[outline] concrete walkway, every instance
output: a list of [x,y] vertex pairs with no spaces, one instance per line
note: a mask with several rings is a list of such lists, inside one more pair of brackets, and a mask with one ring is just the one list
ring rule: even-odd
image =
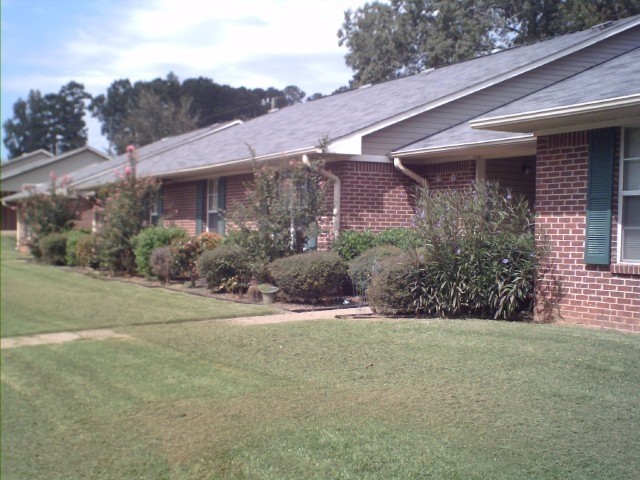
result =
[[[27,346],[58,344],[84,339],[100,340],[109,339],[126,339],[132,337],[128,335],[117,333],[109,329],[94,329],[71,332],[61,332],[26,336],[1,338],[0,343],[0,349],[6,349]],[[260,325],[324,319],[333,319],[343,315],[368,315],[372,313],[368,306],[360,308],[355,308],[304,312],[296,313],[284,313],[262,316],[246,317],[223,320],[226,323],[234,325]],[[220,322],[221,320],[209,320],[211,321]]]

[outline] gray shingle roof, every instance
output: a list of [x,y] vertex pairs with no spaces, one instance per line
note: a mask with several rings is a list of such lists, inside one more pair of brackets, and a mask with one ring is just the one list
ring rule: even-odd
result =
[[108,159],[107,155],[89,146],[84,146],[64,153],[56,156],[45,157],[36,161],[23,165],[17,161],[14,165],[10,162],[5,166],[3,163],[1,174],[3,180],[9,179],[47,165],[56,163],[79,153],[85,150],[89,150]]
[[153,161],[140,161],[139,170],[141,175],[159,175],[186,170],[224,164],[251,158],[250,146],[258,157],[301,150],[318,146],[322,137],[337,140],[446,98],[491,82],[522,68],[583,43],[609,33],[612,29],[639,22],[637,16],[619,21],[604,29],[590,29],[558,37],[545,41],[510,49],[412,76],[390,81],[296,105],[250,120],[243,124],[177,147],[169,152],[159,153],[153,157]]
[[473,147],[474,145],[505,141],[534,136],[530,134],[513,133],[479,130],[472,129],[469,124],[465,122],[438,133],[402,148],[397,151],[392,153],[401,156],[409,153],[428,150],[435,150],[456,147]]
[[631,51],[537,92],[522,98],[479,117],[478,120],[568,106],[621,97],[640,93],[640,48]]

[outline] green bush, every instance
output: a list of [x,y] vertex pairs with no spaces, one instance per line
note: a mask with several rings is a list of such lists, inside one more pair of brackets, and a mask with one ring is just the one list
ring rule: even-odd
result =
[[414,298],[412,291],[413,275],[419,268],[419,263],[414,256],[402,255],[404,256],[387,257],[382,259],[380,267],[372,276],[367,295],[369,305],[374,312],[385,315],[391,315],[415,313]]
[[181,228],[175,228],[151,227],[143,230],[137,235],[132,238],[131,242],[134,252],[136,265],[138,273],[147,276],[152,276],[150,261],[150,257],[153,250],[160,247],[167,246],[178,239],[182,239],[186,237],[186,231]]
[[149,260],[150,269],[151,273],[167,284],[175,274],[175,261],[173,255],[173,251],[171,246],[162,246],[154,249],[151,253]]
[[340,235],[334,241],[331,248],[334,252],[338,253],[345,262],[349,262],[366,250],[376,246],[376,239],[374,234],[369,231],[362,231],[349,230],[340,232]]
[[381,261],[387,257],[399,257],[403,252],[397,247],[390,245],[384,245],[369,249],[365,251],[349,263],[348,274],[355,291],[356,295],[364,296],[371,280],[373,274],[380,271],[382,266]]
[[74,230],[67,233],[67,240],[65,260],[66,265],[71,266],[78,266],[79,264],[77,257],[77,246],[80,239],[84,237],[90,237],[90,234],[83,231],[78,230]]
[[399,248],[405,252],[418,249],[423,246],[422,240],[416,229],[400,227],[385,230],[375,235],[375,245],[379,246],[386,245],[391,245]]
[[271,248],[271,242],[266,239],[266,237],[258,232],[245,229],[243,230],[234,230],[227,233],[223,240],[223,245],[236,245],[246,250],[248,255],[248,262],[251,276],[260,282],[266,282],[270,281],[268,267],[272,260],[269,253]]
[[204,251],[209,250],[214,250],[221,243],[222,237],[216,233],[204,232],[197,236],[177,240],[173,242],[172,249],[172,256],[175,268],[174,275],[179,276],[185,276],[189,277],[192,287],[194,287],[198,276],[197,267],[197,260]]
[[197,269],[200,276],[206,279],[209,288],[217,290],[236,290],[244,287],[248,282],[250,278],[248,255],[246,250],[236,245],[222,245],[214,250],[206,250],[200,257],[197,262]]
[[270,264],[269,271],[277,286],[288,296],[294,299],[301,299],[305,301],[313,300],[324,297],[336,296],[342,292],[346,275],[346,267],[340,256],[335,252],[316,251],[291,256],[277,260]]
[[52,233],[40,238],[39,243],[38,242],[41,258],[42,260],[51,265],[65,265],[65,260],[67,244],[67,235],[63,233]]
[[96,247],[96,238],[92,235],[86,235],[78,238],[76,242],[75,259],[77,266],[96,268],[99,266],[99,258]]

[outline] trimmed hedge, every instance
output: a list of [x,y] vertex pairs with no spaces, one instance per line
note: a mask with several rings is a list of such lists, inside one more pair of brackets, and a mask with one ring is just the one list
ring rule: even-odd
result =
[[399,248],[391,245],[382,245],[384,246],[375,247],[367,250],[350,262],[348,270],[348,274],[356,295],[364,295],[370,283],[372,275],[382,270],[382,259],[389,257],[397,257],[401,255],[403,251]]
[[171,246],[164,246],[153,249],[149,261],[151,273],[161,280],[166,283],[174,276],[175,264],[172,248]]
[[181,239],[186,237],[186,231],[181,228],[175,228],[151,227],[141,231],[139,234],[132,238],[131,243],[134,251],[137,271],[141,274],[147,276],[151,276],[152,274],[150,263],[150,257],[153,250],[160,247],[169,245],[177,239]]
[[79,262],[77,258],[77,249],[78,243],[82,238],[87,237],[91,237],[91,234],[78,230],[74,230],[67,233],[67,239],[65,261],[66,265],[71,266],[78,266]]
[[373,275],[370,285],[367,291],[368,302],[373,312],[385,315],[407,314],[416,312],[413,305],[414,299],[412,291],[413,279],[410,273],[416,271],[416,262],[407,256],[385,257],[381,263],[381,269]]
[[317,299],[323,297],[331,297],[341,295],[346,277],[346,267],[340,256],[336,252],[316,251],[296,255],[276,260],[269,265],[269,271],[277,286],[281,288],[284,294],[291,298],[306,301]]
[[67,234],[63,233],[52,233],[39,239],[38,245],[41,257],[40,258],[45,262],[52,265],[65,265],[65,261],[67,246]]
[[248,257],[248,252],[243,248],[236,245],[222,245],[213,250],[207,250],[200,256],[197,262],[197,269],[200,276],[206,279],[209,288],[214,289],[239,288],[246,283],[248,283],[250,272]]

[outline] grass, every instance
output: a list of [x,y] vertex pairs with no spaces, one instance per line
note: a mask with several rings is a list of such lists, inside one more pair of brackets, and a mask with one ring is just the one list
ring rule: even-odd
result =
[[191,320],[224,318],[274,313],[273,309],[261,306],[237,304],[175,292],[89,277],[77,273],[35,263],[28,256],[19,254],[14,250],[15,238],[2,237],[1,275],[2,317],[0,333],[3,337],[60,331],[112,327],[135,324],[178,322]]
[[[83,341],[3,350],[1,369],[1,479],[160,479],[183,480],[220,479],[587,479],[600,478],[635,479],[640,477],[640,336],[572,327],[481,321],[361,321],[336,320],[239,327],[220,321],[119,326],[118,331],[132,335],[128,340]],[[50,319],[46,303],[29,314],[42,318],[41,328],[54,329],[65,315]],[[12,276],[43,268],[16,260]],[[48,285],[52,293],[69,306],[69,290]],[[20,293],[3,291],[3,305]],[[19,323],[20,311],[15,309],[13,323]],[[174,296],[165,301],[170,310]],[[3,285],[15,277],[3,277]]]

